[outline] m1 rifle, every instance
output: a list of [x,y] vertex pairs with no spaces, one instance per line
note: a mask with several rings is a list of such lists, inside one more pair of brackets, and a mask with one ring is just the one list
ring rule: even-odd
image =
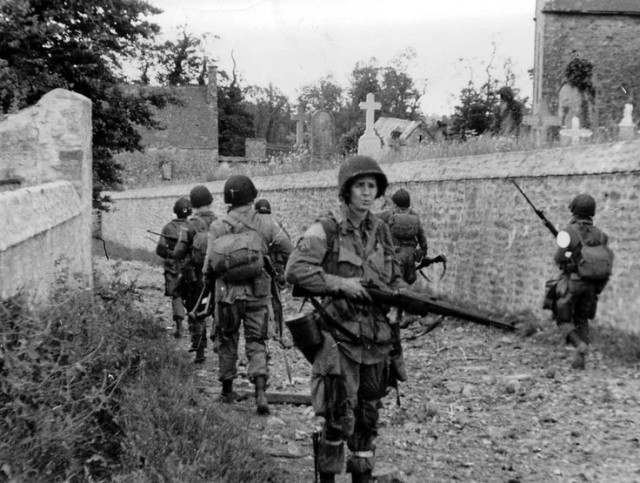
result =
[[512,182],[523,196],[527,202],[532,208],[536,214],[542,221],[545,226],[556,238],[558,234],[558,230],[555,227],[546,217],[543,211],[536,208],[536,207],[527,196],[519,186],[516,181],[512,179]]
[[[375,304],[381,304],[401,308],[410,314],[422,316],[433,314],[444,316],[451,316],[483,325],[497,328],[508,331],[515,331],[515,326],[491,319],[471,310],[466,310],[409,289],[395,290],[374,282],[369,282],[362,284]],[[314,297],[319,294],[310,293],[296,286],[291,294],[295,297],[304,297],[309,299],[322,316],[326,319],[326,311],[318,309],[319,302],[314,303]],[[333,321],[329,321],[329,325],[337,329]]]
[[158,236],[163,237],[169,240],[178,241],[179,239],[178,237],[155,232],[151,230],[147,230],[148,233]]

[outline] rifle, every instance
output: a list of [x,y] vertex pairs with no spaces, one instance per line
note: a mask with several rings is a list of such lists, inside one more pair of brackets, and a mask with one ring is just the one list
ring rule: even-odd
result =
[[417,264],[415,268],[425,279],[429,280],[420,270],[429,266],[435,263],[443,263],[443,271],[440,277],[440,281],[446,273],[447,267],[447,261],[446,257],[442,254],[437,256],[432,258],[425,257]]
[[149,233],[158,236],[163,237],[169,240],[178,241],[179,239],[179,238],[174,236],[168,235],[163,234],[155,232],[151,230],[145,230]]
[[528,203],[532,208],[536,214],[542,221],[549,231],[552,233],[554,237],[557,237],[558,231],[552,223],[547,219],[542,210],[537,209],[527,196],[519,186],[516,181],[512,179],[512,182],[523,196]]
[[283,338],[283,321],[284,317],[283,312],[283,308],[280,293],[276,279],[276,271],[269,257],[265,257],[265,266],[267,271],[271,277],[271,285],[270,289],[272,297],[272,304],[274,312],[274,319],[277,325],[279,334],[279,342],[283,352],[286,373],[290,384],[292,384],[292,378],[291,371],[286,351],[287,350]]
[[[375,303],[401,308],[410,314],[424,316],[431,313],[444,316],[452,316],[483,325],[502,329],[508,331],[515,331],[515,326],[491,319],[476,312],[459,308],[453,305],[419,293],[410,289],[394,290],[387,287],[381,287],[374,283],[370,282],[363,285]],[[305,297],[309,299],[326,321],[326,310],[319,310],[319,302],[314,303],[316,295],[296,286],[291,294],[295,297]],[[340,330],[333,321],[329,321],[329,325],[337,329],[341,332],[348,331],[338,323]],[[361,335],[356,337],[363,339]]]

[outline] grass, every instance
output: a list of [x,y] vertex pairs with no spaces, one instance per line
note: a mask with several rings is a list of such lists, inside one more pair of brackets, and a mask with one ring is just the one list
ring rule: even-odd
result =
[[164,329],[136,308],[137,291],[135,285],[122,283],[120,274],[106,280],[97,273],[94,291],[74,292],[60,289],[47,306],[29,310],[25,296],[17,295],[0,303],[0,482],[85,482],[106,481],[129,482],[183,481],[196,482],[294,481],[249,441],[240,424],[226,420],[212,403],[200,395],[195,382],[193,368],[187,355],[174,350]]

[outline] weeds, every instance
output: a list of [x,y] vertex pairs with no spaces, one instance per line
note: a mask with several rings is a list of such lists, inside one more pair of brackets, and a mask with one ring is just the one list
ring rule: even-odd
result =
[[27,307],[25,295],[18,295],[0,303],[0,481],[56,482],[125,481],[226,481],[287,481],[271,461],[250,445],[239,426],[227,422],[200,399],[186,355],[173,351],[163,328],[135,308],[137,287],[122,282],[117,274],[113,279],[102,280],[97,276],[94,292],[74,292],[64,289],[58,291],[47,307],[32,310]]

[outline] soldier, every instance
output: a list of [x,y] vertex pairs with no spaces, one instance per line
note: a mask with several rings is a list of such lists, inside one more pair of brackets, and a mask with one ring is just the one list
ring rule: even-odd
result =
[[344,440],[352,452],[345,467],[354,482],[370,482],[374,466],[374,441],[378,431],[380,400],[388,391],[388,365],[393,342],[393,331],[385,309],[373,303],[361,282],[373,276],[393,288],[407,287],[400,274],[388,226],[371,213],[375,199],[383,196],[388,184],[387,178],[376,161],[366,156],[353,156],[342,162],[338,175],[340,211],[323,216],[310,226],[299,241],[287,265],[285,274],[287,281],[312,293],[325,296],[323,304],[335,323],[341,325],[342,331],[323,323],[320,328],[324,339],[313,360],[311,387],[313,407],[317,415],[324,417],[324,425],[316,457],[321,482],[332,482],[344,468]]
[[[396,250],[396,254],[404,280],[410,285],[414,283],[417,277],[416,268],[416,263],[420,262],[427,254],[427,242],[424,230],[419,215],[410,208],[410,195],[405,189],[398,189],[391,198],[395,206],[390,210],[377,215],[389,225]],[[397,321],[401,327],[406,327],[410,321],[402,323],[402,309],[398,308],[397,313]]]
[[176,218],[171,221],[163,227],[156,249],[156,254],[164,259],[165,296],[171,297],[173,320],[176,326],[174,337],[181,338],[182,322],[186,313],[179,287],[181,267],[179,263],[174,260],[173,256],[173,252],[181,230],[186,223],[186,219],[192,212],[191,204],[188,198],[182,197],[175,202],[173,210]]
[[[207,187],[203,185],[197,185],[190,191],[190,199],[194,212],[181,231],[178,241],[174,249],[174,259],[184,264],[183,275],[183,294],[184,304],[187,312],[193,312],[204,287],[202,271],[204,259],[206,252],[207,234],[210,224],[217,218],[211,210],[213,198]],[[205,359],[205,350],[207,346],[206,325],[204,318],[197,318],[189,317],[192,342],[191,350],[196,352],[194,363],[202,363]]]
[[593,224],[593,219],[596,209],[596,203],[593,197],[588,194],[580,194],[571,201],[569,208],[573,216],[569,224],[564,230],[566,237],[566,247],[560,242],[563,232],[558,237],[560,247],[554,255],[554,261],[561,270],[562,274],[556,286],[556,315],[558,327],[568,342],[577,348],[571,366],[576,369],[584,369],[589,346],[589,320],[595,318],[598,296],[604,288],[610,276],[613,259],[613,253],[608,246],[608,236]]
[[[276,281],[280,290],[284,289],[286,284],[284,278],[284,270],[287,260],[282,258],[279,254],[270,250],[269,256],[276,274]],[[262,198],[257,200],[254,205],[254,209],[258,214],[266,216],[273,220],[291,241],[291,238],[289,234],[281,223],[272,218],[271,206],[268,200]]]
[[248,377],[255,386],[255,397],[258,414],[269,414],[269,407],[265,392],[268,378],[267,353],[266,341],[268,337],[269,307],[271,300],[271,277],[264,265],[264,259],[269,249],[287,259],[293,248],[290,240],[272,219],[257,214],[252,205],[258,193],[251,179],[243,175],[232,175],[226,182],[224,188],[224,202],[229,205],[227,215],[211,224],[205,267],[205,280],[214,287],[215,315],[218,333],[219,379],[222,383],[221,401],[231,404],[234,400],[233,381],[237,376],[237,366],[240,323],[244,324],[245,349],[248,361]]

